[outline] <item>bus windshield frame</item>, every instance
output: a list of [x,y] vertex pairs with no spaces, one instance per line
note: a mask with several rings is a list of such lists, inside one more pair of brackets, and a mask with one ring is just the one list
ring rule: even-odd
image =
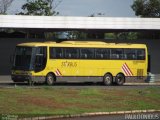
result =
[[15,50],[14,59],[12,69],[17,70],[24,70],[28,71],[30,70],[34,70],[35,55],[36,51],[36,47],[31,47],[21,46],[17,46]]

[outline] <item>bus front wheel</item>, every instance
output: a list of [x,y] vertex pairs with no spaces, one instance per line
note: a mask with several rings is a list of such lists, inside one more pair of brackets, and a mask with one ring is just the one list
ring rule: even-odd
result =
[[46,81],[47,85],[51,85],[50,86],[54,84],[55,82],[55,78],[53,74],[51,73],[49,73],[46,77]]
[[113,78],[111,74],[108,73],[104,75],[103,81],[104,85],[108,86],[112,84],[113,80]]
[[125,81],[125,76],[122,74],[117,74],[116,78],[115,79],[117,85],[123,85],[123,84]]

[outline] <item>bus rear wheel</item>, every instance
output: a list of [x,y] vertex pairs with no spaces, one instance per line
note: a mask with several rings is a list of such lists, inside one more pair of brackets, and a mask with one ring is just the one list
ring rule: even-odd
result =
[[103,81],[104,85],[108,86],[112,84],[113,80],[113,78],[111,74],[108,73],[104,75]]
[[51,73],[49,73],[48,75],[47,73],[46,80],[47,85],[51,86],[52,85],[55,83],[55,78],[53,74]]
[[122,74],[117,74],[116,78],[115,79],[116,84],[119,85],[123,85],[123,84],[125,81],[125,76]]

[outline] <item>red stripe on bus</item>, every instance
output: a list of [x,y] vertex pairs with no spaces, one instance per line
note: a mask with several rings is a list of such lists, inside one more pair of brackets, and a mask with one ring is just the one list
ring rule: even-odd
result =
[[60,74],[58,75],[62,75],[59,69],[57,69],[57,72]]
[[124,63],[123,65],[128,74],[128,76],[131,76],[131,74],[128,68]]
[[56,70],[55,72],[56,76],[59,76],[59,74]]
[[123,72],[128,76],[129,76],[129,74],[124,65],[122,67]]
[[128,76],[133,76],[133,73],[132,72],[126,63],[125,62],[122,66],[122,71]]
[[56,76],[61,76],[62,75],[60,71],[59,72],[59,68],[58,70],[57,68],[55,72]]
[[133,75],[133,73],[132,72],[126,63],[125,64],[127,67],[131,75],[132,77]]

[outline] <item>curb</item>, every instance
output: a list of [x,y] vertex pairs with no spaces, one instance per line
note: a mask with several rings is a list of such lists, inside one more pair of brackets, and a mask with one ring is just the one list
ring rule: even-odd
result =
[[158,83],[124,83],[124,85],[137,85],[142,86],[146,85],[146,86],[150,85],[154,85],[159,86],[160,85],[159,81]]
[[98,116],[107,115],[113,115],[128,114],[143,113],[147,113],[160,112],[160,110],[157,110],[151,109],[149,110],[139,110],[125,111],[108,112],[102,112],[88,113],[79,114],[73,115],[68,114],[68,115],[51,116],[46,117],[48,116],[37,117],[25,118],[18,118],[18,120],[40,120],[55,119],[69,118],[84,117]]

